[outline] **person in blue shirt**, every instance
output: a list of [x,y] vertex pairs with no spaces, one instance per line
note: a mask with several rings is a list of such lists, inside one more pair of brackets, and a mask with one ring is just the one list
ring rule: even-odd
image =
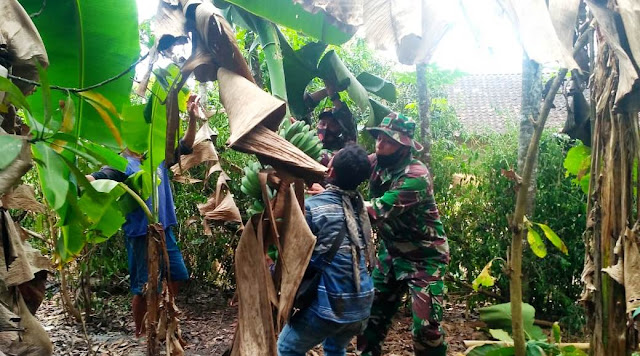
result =
[[[138,208],[127,214],[125,222],[122,227],[126,240],[132,297],[132,310],[135,327],[135,335],[139,336],[145,333],[144,318],[146,311],[146,301],[143,291],[144,286],[148,279],[147,262],[147,232],[148,220],[142,208]],[[164,228],[169,261],[170,279],[169,287],[172,293],[176,296],[180,284],[188,280],[189,276],[183,257],[178,247],[172,227],[177,225],[177,221],[174,202],[170,185],[168,170],[163,161],[158,168],[157,173],[160,183],[157,188],[158,206],[158,220]],[[125,173],[107,166],[98,171],[86,176],[90,181],[100,179],[109,179],[121,182],[142,169],[143,155],[125,149],[122,154],[128,161]],[[180,155],[192,153],[192,148],[196,133],[199,100],[193,95],[188,102],[189,126],[175,153],[174,161],[178,160]],[[152,209],[150,197],[146,204]]]
[[[370,240],[371,227],[362,197],[356,188],[370,176],[370,165],[366,151],[356,144],[350,144],[338,152],[333,158],[328,167],[328,184],[325,191],[306,200],[305,205],[306,220],[312,232],[317,238],[309,267],[319,267],[324,264],[317,291],[317,296],[307,308],[296,311],[280,333],[277,346],[279,356],[303,356],[316,345],[323,343],[324,352],[326,356],[346,355],[346,347],[354,336],[362,332],[368,318],[374,295],[373,284],[369,274],[368,266],[372,263],[371,257],[373,252]],[[326,261],[325,256],[337,236],[342,241],[339,249],[331,261]]]

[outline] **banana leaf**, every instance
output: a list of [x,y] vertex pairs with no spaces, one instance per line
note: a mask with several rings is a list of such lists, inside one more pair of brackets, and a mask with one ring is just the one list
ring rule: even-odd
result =
[[[118,74],[129,67],[136,59],[139,53],[137,8],[136,3],[128,0],[112,0],[107,6],[101,1],[60,1],[45,7],[41,14],[33,19],[46,47],[50,65],[48,69],[49,81],[54,85],[77,88],[84,87],[99,83]],[[75,132],[86,139],[113,147],[117,146],[116,140],[96,110],[84,100],[75,99],[78,106]],[[129,74],[94,90],[109,100],[118,111],[124,104],[128,103],[132,82]],[[41,119],[44,117],[42,90],[38,89],[29,99],[34,117]],[[37,12],[42,6],[42,0],[19,0],[28,13]],[[54,90],[51,94],[53,104],[65,99],[66,93]],[[121,124],[115,119],[114,124],[118,130]]]
[[306,106],[303,99],[305,90],[310,81],[320,75],[318,68],[318,62],[327,45],[323,43],[317,42],[310,43],[295,51],[290,46],[282,33],[278,31],[283,60],[284,73],[286,78],[286,89],[289,109],[295,118],[300,119],[306,115],[309,110]]
[[[322,42],[335,45],[339,45],[344,43],[352,37],[354,33],[349,33],[345,32],[336,26],[330,23],[328,17],[322,12],[312,14],[304,10],[299,4],[295,4],[290,0],[273,0],[269,1],[257,0],[228,0],[227,2],[237,6],[257,16],[265,19],[271,22],[287,27],[304,34],[317,39]],[[223,6],[222,1],[216,1],[216,5]]]
[[369,97],[369,101],[373,111],[374,121],[374,126],[376,126],[380,124],[383,118],[387,116],[388,114],[392,112],[392,110],[376,100]]
[[392,102],[396,102],[396,89],[394,84],[382,78],[367,72],[363,72],[357,76],[357,80],[362,84],[367,91],[376,95],[388,101]]
[[369,116],[368,126],[375,126],[375,116],[369,100],[368,92],[349,70],[337,55],[333,49],[324,55],[318,66],[321,76],[325,81],[329,81],[335,83],[343,82],[347,78],[351,81],[347,89],[349,96],[363,112],[367,112]]
[[[504,329],[510,332],[511,328],[511,321],[512,317],[511,312],[511,303],[502,303],[478,309],[480,315],[480,319],[486,323],[490,329]],[[535,309],[530,304],[522,303],[522,308],[523,324],[527,338],[531,340],[546,340],[546,336],[540,327],[534,325]]]

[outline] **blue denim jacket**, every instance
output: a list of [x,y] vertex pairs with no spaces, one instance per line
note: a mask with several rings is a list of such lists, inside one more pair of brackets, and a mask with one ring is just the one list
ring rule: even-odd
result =
[[[321,317],[339,323],[351,323],[368,318],[373,300],[374,293],[372,280],[367,270],[363,251],[359,262],[360,270],[360,292],[356,291],[351,251],[349,239],[345,236],[341,246],[333,260],[328,263],[320,256],[327,252],[333,242],[335,235],[341,233],[345,220],[342,202],[342,194],[336,191],[326,191],[305,201],[305,213],[307,222],[317,239],[310,263],[313,267],[318,267],[322,264],[326,264],[319,283],[317,299],[311,304],[310,309]],[[359,241],[361,250],[364,251],[364,243],[361,229],[359,228]]]

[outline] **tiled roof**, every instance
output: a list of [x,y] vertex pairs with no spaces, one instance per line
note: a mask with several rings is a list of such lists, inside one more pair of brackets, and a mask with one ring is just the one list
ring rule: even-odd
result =
[[[471,133],[504,132],[510,127],[517,127],[519,123],[519,118],[521,102],[522,82],[522,74],[475,74],[463,76],[447,88],[448,96],[448,101],[453,107],[463,126]],[[554,103],[556,107],[551,109],[546,127],[555,128],[562,128],[567,117],[566,102],[562,94],[557,94]]]

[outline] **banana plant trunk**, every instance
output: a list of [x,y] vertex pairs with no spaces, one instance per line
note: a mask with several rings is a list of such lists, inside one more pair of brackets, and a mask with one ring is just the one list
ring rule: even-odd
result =
[[[633,349],[633,327],[627,328],[626,302],[627,298],[624,283],[628,276],[623,279],[614,278],[617,265],[623,270],[628,257],[623,250],[625,238],[634,238],[633,220],[638,221],[639,217],[633,218],[633,200],[634,191],[633,172],[634,162],[639,156],[639,137],[637,112],[614,112],[617,83],[620,78],[618,62],[612,49],[607,44],[600,46],[594,74],[594,84],[592,100],[597,104],[592,140],[592,156],[588,222],[585,234],[586,253],[583,277],[586,286],[583,298],[586,302],[588,319],[593,332],[591,338],[590,355],[627,356]],[[606,273],[603,268],[612,272]]]

